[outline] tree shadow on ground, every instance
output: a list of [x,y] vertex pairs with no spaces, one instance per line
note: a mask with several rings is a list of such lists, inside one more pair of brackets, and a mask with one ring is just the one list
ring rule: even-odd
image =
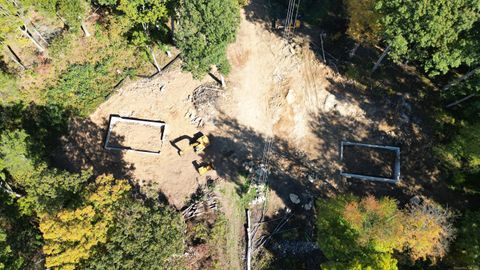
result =
[[[262,233],[255,242],[255,248],[253,252],[254,259],[253,262],[254,269],[263,266],[261,269],[319,269],[321,263],[325,262],[326,258],[315,243],[314,220],[304,215],[293,215],[285,210],[287,209],[282,209],[273,216],[265,218],[262,229]],[[274,255],[269,261],[268,257],[269,253]],[[262,251],[261,247],[265,248]]]
[[39,161],[46,162],[51,166],[53,154],[52,150],[58,146],[60,137],[66,133],[68,125],[68,119],[77,112],[76,111],[64,108],[59,105],[38,105],[34,103],[27,104],[20,102],[13,103],[0,107],[0,132],[23,130],[29,135],[28,146],[28,150],[30,155]]
[[[293,30],[294,34],[300,37],[306,37],[312,40],[318,40],[321,32],[346,32],[347,21],[343,1],[333,0],[304,0],[295,2],[299,3],[298,16],[295,8],[292,20],[296,18],[301,22],[301,26]],[[253,22],[261,23],[265,24],[266,29],[280,36],[285,36],[284,29],[284,25],[289,5],[289,0],[251,0],[245,9],[247,19]]]
[[[246,126],[239,124],[237,120],[231,118],[221,113],[215,122],[216,128],[222,132],[218,134],[209,134],[211,145],[202,156],[203,159],[213,162],[216,171],[219,176],[241,185],[239,177],[240,173],[245,171],[244,165],[245,161],[255,161],[262,162],[262,158],[264,154],[264,148],[269,139],[263,135]],[[270,175],[268,179],[269,186],[283,201],[288,206],[292,208],[297,207],[288,199],[290,193],[294,193],[301,194],[307,192],[314,192],[313,184],[306,180],[309,173],[313,174],[317,171],[315,163],[310,160],[306,155],[292,146],[286,141],[275,136],[272,140],[272,144],[268,162],[265,162],[269,169]]]
[[[104,148],[108,126],[108,122],[106,119],[100,126],[88,119],[82,119],[72,118],[70,120],[68,133],[60,139],[60,146],[56,152],[55,159],[59,166],[70,171],[79,171],[83,169],[93,168],[95,174],[111,174],[118,179],[131,179],[131,170],[134,170],[134,166],[125,162],[123,158],[125,152],[117,150],[108,150]],[[109,138],[117,144],[121,144],[124,140],[124,137],[118,134],[111,134]]]
[[324,153],[324,159],[319,163],[330,176],[335,171],[331,169],[332,156],[338,155],[340,141],[342,140],[400,147],[401,179],[399,184],[395,185],[377,182],[369,182],[352,179],[346,182],[349,187],[345,190],[358,195],[371,194],[377,196],[383,196],[387,195],[397,199],[402,203],[407,203],[412,196],[421,195],[431,198],[440,203],[459,209],[463,209],[471,203],[475,204],[479,201],[473,196],[449,189],[441,175],[433,151],[434,144],[432,127],[420,104],[411,103],[404,95],[398,94],[385,99],[378,99],[370,93],[361,92],[353,82],[340,83],[330,80],[330,86],[327,90],[333,95],[337,101],[359,106],[365,116],[358,118],[343,116],[334,108],[328,112],[314,113],[310,114],[310,127],[320,141],[317,149],[319,153]]

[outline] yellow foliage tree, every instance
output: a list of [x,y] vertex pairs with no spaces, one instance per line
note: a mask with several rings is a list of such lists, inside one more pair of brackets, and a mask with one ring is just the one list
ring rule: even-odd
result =
[[450,221],[453,215],[448,209],[444,209],[440,206],[430,202],[426,201],[420,204],[413,204],[408,207],[406,212],[404,221],[405,225],[406,247],[409,251],[412,260],[425,259],[431,259],[434,263],[437,259],[445,256],[449,248],[450,242],[454,239],[455,229]]
[[361,246],[371,246],[376,252],[393,252],[394,249],[401,250],[405,241],[404,234],[404,227],[401,221],[403,214],[397,207],[397,202],[393,199],[385,197],[378,200],[372,196],[367,196],[359,201],[355,200],[346,204],[343,214],[344,218],[358,234],[358,241]]
[[355,48],[351,51],[350,56],[354,55],[356,50],[360,44],[376,44],[380,39],[381,25],[379,21],[380,17],[379,13],[375,9],[375,0],[346,0],[345,2],[349,19],[347,33],[356,43]]
[[113,223],[115,208],[117,204],[126,194],[130,189],[130,185],[125,180],[116,180],[111,176],[102,175],[98,177],[95,182],[89,185],[83,194],[83,205],[75,209],[66,209],[54,214],[40,213],[40,229],[43,234],[45,242],[43,249],[46,259],[45,267],[66,270],[74,269],[81,261],[89,258],[92,254],[92,248],[100,243],[105,243],[107,240],[107,231],[112,227]]

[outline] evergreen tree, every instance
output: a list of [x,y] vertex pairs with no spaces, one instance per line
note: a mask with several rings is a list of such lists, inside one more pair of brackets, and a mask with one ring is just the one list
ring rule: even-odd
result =
[[450,260],[455,268],[462,268],[476,270],[480,269],[480,211],[467,211],[462,219],[460,223],[458,236],[453,246],[453,252],[450,257]]

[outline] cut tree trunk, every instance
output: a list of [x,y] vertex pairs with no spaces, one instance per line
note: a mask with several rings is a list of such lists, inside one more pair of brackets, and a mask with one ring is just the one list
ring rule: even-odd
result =
[[477,67],[475,68],[461,77],[455,80],[454,80],[448,84],[443,88],[443,91],[445,91],[463,81],[474,75],[479,69],[480,71],[480,67]]
[[390,50],[390,45],[388,45],[384,50],[382,54],[377,61],[374,66],[372,70],[371,71],[372,74],[377,70],[383,60]]
[[87,37],[87,38],[91,36],[91,35],[88,30],[84,22],[82,20],[81,27],[81,28],[84,33],[85,37]]
[[359,43],[355,43],[355,46],[351,49],[353,50],[350,50],[349,54],[349,58],[351,58],[355,56],[356,52],[360,46],[360,44]]
[[450,108],[454,106],[458,105],[463,102],[467,100],[476,96],[478,95],[476,94],[471,94],[461,99],[447,105],[446,108]]
[[10,57],[12,60],[13,61],[20,66],[22,70],[26,70],[26,68],[23,64],[21,60],[18,56],[9,45],[6,45],[8,50],[10,54]]
[[162,72],[161,71],[160,65],[158,64],[153,48],[151,46],[147,46],[149,50],[152,57],[153,61],[158,73]]
[[44,52],[45,50],[41,44],[33,37],[26,26],[21,26],[20,29],[21,32],[32,41],[37,48],[40,52]]

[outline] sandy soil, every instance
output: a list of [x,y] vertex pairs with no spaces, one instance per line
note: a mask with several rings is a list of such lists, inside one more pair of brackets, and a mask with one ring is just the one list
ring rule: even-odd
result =
[[[71,136],[65,139],[64,149],[72,167],[79,168],[92,166],[99,172],[112,172],[120,177],[126,177],[141,185],[145,183],[164,194],[172,205],[181,208],[200,183],[205,183],[206,176],[200,177],[192,161],[201,161],[201,157],[191,150],[180,157],[177,150],[168,142],[182,136],[192,137],[199,130],[184,116],[191,106],[187,98],[195,88],[203,83],[211,81],[208,77],[203,81],[194,80],[190,74],[181,72],[178,65],[173,67],[162,75],[151,79],[142,79],[126,83],[104,103],[85,121],[71,124]],[[102,135],[107,131],[108,119],[111,114],[116,114],[123,116],[164,121],[166,125],[163,144],[161,148],[161,155],[157,156],[131,152],[106,151],[103,147]],[[120,145],[150,149],[159,147],[158,136],[157,132],[145,127],[140,126],[121,127],[115,128],[117,139]],[[105,160],[111,160],[110,164],[105,164]],[[214,171],[207,176],[214,177]]]
[[108,142],[110,146],[117,147],[125,147],[137,150],[160,151],[162,147],[162,130],[160,127],[133,123],[118,122],[111,126],[111,133],[109,142]]

